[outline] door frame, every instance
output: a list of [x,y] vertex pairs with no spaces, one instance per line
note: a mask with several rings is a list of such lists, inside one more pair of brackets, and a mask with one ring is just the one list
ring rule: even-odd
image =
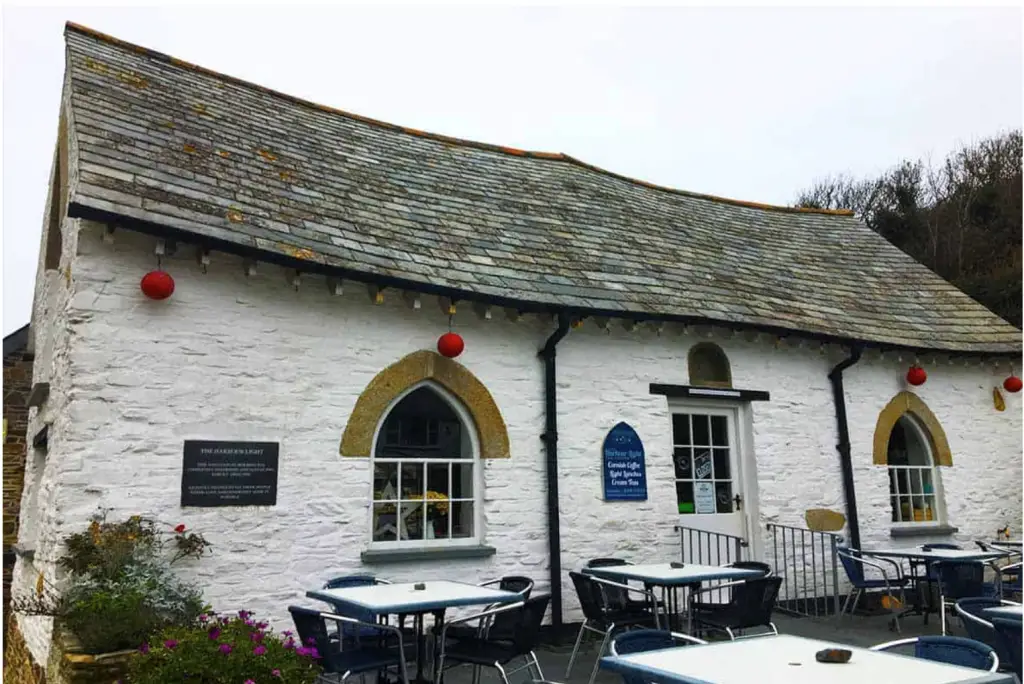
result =
[[[699,413],[703,410],[731,411],[733,415],[734,431],[737,441],[735,454],[738,473],[733,485],[739,490],[744,502],[741,511],[743,530],[743,535],[748,544],[748,557],[752,560],[760,560],[762,556],[762,531],[759,524],[760,512],[757,472],[754,448],[751,402],[685,397],[687,398],[670,398],[668,404],[670,425],[672,415],[678,413]],[[682,517],[677,512],[675,525],[682,524]]]

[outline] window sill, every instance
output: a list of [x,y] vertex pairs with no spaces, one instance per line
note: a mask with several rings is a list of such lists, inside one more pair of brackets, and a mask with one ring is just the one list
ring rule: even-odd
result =
[[431,561],[489,557],[496,553],[496,548],[480,545],[482,546],[458,546],[428,549],[407,548],[382,550],[378,549],[366,550],[361,553],[361,561],[366,564],[386,564],[391,563]]
[[901,527],[894,527],[890,528],[890,537],[895,538],[927,537],[934,536],[951,536],[955,534],[960,530],[956,527],[946,524],[938,523],[940,524],[926,524]]

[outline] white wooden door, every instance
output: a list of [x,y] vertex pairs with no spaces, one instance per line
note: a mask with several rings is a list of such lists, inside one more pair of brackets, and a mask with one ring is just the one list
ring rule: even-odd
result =
[[684,527],[683,545],[696,543],[699,537],[704,548],[683,548],[684,555],[693,562],[698,562],[698,556],[703,556],[703,563],[715,565],[737,560],[733,541],[713,535],[687,535],[686,528],[747,539],[746,493],[743,484],[743,445],[738,424],[740,415],[738,407],[680,404],[672,408],[673,457],[679,526]]

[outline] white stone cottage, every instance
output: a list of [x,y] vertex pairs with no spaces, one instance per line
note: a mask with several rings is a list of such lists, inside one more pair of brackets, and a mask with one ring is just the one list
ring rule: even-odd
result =
[[[846,515],[845,537],[862,546],[989,538],[1004,524],[1021,531],[1021,397],[1001,390],[1004,379],[1019,370],[1021,333],[844,213],[771,207],[672,190],[618,176],[563,155],[526,152],[423,133],[318,106],[69,24],[60,123],[31,321],[36,362],[30,436],[47,429],[46,447],[29,454],[14,591],[30,592],[40,574],[54,580],[61,540],[102,506],[198,528],[214,543],[213,554],[187,568],[216,608],[248,608],[284,624],[287,606],[331,576],[366,570],[395,579],[455,577],[470,582],[526,573],[554,597],[551,621],[579,620],[578,605],[566,572],[599,555],[663,561],[680,557],[679,526],[741,536],[753,557],[765,557],[767,522],[803,527],[807,509],[828,508]],[[279,457],[272,505],[182,506],[186,442],[194,440],[276,443]],[[618,475],[602,475],[605,436],[621,421],[635,429],[644,449],[646,498],[614,501]],[[174,277],[174,294],[159,301],[143,295],[139,280],[158,268]],[[33,654],[44,663],[50,626],[42,619],[18,621]],[[454,360],[436,353],[437,339],[451,328],[466,346]],[[926,383],[911,387],[904,379],[915,362],[928,373]]]

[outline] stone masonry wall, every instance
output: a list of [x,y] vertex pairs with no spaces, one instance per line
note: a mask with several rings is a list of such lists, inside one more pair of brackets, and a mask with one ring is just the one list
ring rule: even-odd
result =
[[[215,252],[205,275],[188,247],[163,262],[178,284],[171,300],[147,302],[137,290],[140,277],[155,266],[152,239],[119,230],[112,245],[100,240],[101,227],[82,222],[67,318],[72,343],[65,367],[55,367],[69,399],[55,418],[63,436],[49,448],[56,515],[46,521],[46,535],[58,536],[82,527],[97,506],[112,506],[118,514],[141,513],[202,530],[214,544],[212,555],[185,568],[218,610],[250,608],[282,628],[288,603],[308,603],[303,593],[333,575],[368,570],[396,580],[455,577],[472,583],[508,573],[534,576],[538,592],[548,591],[543,433],[543,374],[537,351],[555,324],[532,315],[511,323],[500,311],[483,321],[461,305],[454,324],[468,344],[459,360],[489,388],[507,423],[512,456],[484,463],[484,542],[498,549],[492,558],[363,566],[358,555],[368,543],[369,462],[337,455],[341,434],[358,395],[378,371],[414,350],[431,348],[448,323],[434,298],[422,297],[422,309],[412,310],[397,293],[385,291],[385,303],[375,306],[359,284],[347,284],[343,296],[331,295],[323,279],[305,276],[296,292],[284,270],[263,263],[249,279],[240,260]],[[559,437],[563,569],[575,569],[589,557],[622,554],[636,561],[667,561],[678,557],[669,411],[665,398],[649,394],[649,382],[687,384],[686,353],[702,337],[670,326],[660,335],[644,327],[628,333],[615,323],[605,333],[589,323],[571,333],[558,347]],[[749,432],[757,462],[746,464],[758,491],[748,499],[755,556],[765,551],[758,539],[767,521],[802,526],[806,508],[844,509],[836,449],[835,415],[827,372],[843,355],[842,350],[774,345],[773,338],[714,337],[730,357],[735,387],[770,391],[771,401],[751,404]],[[935,367],[926,385],[917,390],[942,422],[954,452],[954,465],[941,473],[950,523],[960,527],[959,539],[990,535],[996,524],[1020,522],[1020,487],[1004,488],[1021,477],[1020,397],[1010,396],[1003,414],[991,408],[991,385],[1004,371],[985,365]],[[281,442],[278,505],[272,509],[178,509],[182,440],[191,438],[268,440]],[[898,390],[909,359],[869,356],[845,373],[864,544],[920,544],[920,540],[890,540],[886,468],[871,464],[871,438],[879,412]],[[601,501],[600,445],[609,427],[624,419],[638,430],[647,450],[649,500],[638,504]],[[580,619],[579,610],[567,576],[563,575],[565,619]]]
[[[26,403],[31,389],[33,358],[24,347],[7,355],[3,358],[3,416],[7,423],[7,431],[3,446],[3,613],[7,617],[9,604],[13,567],[13,559],[10,555],[12,545],[17,542],[19,515],[25,473],[28,411]],[[4,635],[8,625],[4,619]]]

